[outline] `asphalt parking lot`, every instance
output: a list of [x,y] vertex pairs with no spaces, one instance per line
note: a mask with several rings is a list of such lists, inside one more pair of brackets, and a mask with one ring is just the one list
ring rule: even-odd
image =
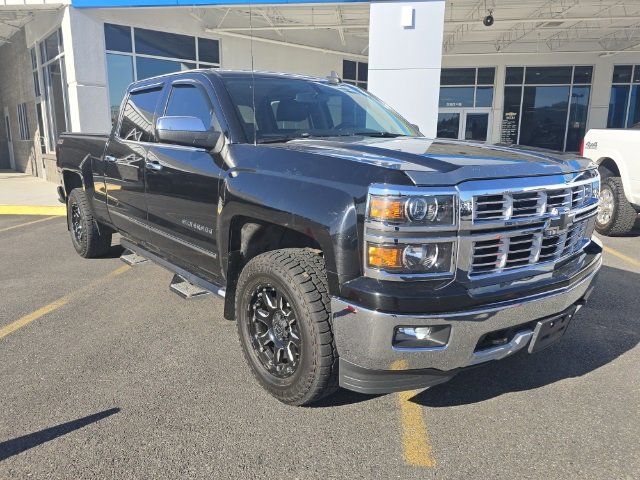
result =
[[112,247],[111,258],[84,260],[74,253],[62,217],[0,216],[0,478],[119,478],[402,478],[575,478],[604,479],[640,478],[640,323],[638,301],[640,290],[640,229],[627,238],[604,239],[607,250],[598,285],[589,305],[579,313],[561,342],[533,357],[525,353],[462,374],[450,382],[425,391],[369,397],[342,391],[314,408],[289,408],[270,397],[255,383],[243,361],[234,324],[222,318],[222,301],[209,297],[186,301],[169,291],[170,273],[148,262],[132,268],[119,261],[120,247]]

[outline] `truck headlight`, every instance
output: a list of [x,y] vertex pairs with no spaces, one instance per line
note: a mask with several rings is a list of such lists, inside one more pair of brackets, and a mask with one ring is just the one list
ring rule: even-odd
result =
[[367,243],[367,253],[368,267],[395,273],[427,274],[446,273],[451,272],[453,263],[454,242],[431,242],[420,244],[383,244]]
[[426,225],[432,225],[449,226],[454,225],[454,195],[391,196],[371,195],[369,200],[368,217],[372,220],[397,224]]

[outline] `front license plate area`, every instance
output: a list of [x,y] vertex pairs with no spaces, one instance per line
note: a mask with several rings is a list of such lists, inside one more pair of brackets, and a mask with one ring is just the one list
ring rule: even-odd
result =
[[571,310],[571,311],[561,316],[543,320],[537,322],[531,341],[528,348],[528,353],[534,353],[544,349],[556,342],[563,336],[568,326],[570,321],[573,317],[575,310]]

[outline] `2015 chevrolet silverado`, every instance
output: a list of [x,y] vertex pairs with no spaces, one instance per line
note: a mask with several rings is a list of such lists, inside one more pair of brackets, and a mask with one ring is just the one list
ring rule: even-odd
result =
[[204,70],[178,73],[137,82],[129,87],[111,135],[63,134],[58,142],[57,157],[62,180],[59,192],[68,209],[68,225],[75,250],[85,258],[103,255],[110,248],[113,232],[121,233],[123,247],[172,271],[174,280],[224,297],[224,316],[236,320],[244,355],[259,384],[284,403],[299,405],[311,403],[341,386],[358,392],[377,393],[427,387],[446,381],[462,369],[507,356],[525,348],[534,353],[559,339],[577,310],[586,302],[601,264],[601,246],[592,238],[601,182],[595,164],[581,157],[545,151],[430,139],[372,95],[333,78],[323,79],[277,74]]

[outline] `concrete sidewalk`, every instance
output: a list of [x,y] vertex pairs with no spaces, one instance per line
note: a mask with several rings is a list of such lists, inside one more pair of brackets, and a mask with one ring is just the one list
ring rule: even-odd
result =
[[33,215],[65,215],[65,206],[59,202],[55,184],[32,176],[26,173],[22,173],[9,170],[0,170],[0,214]]

